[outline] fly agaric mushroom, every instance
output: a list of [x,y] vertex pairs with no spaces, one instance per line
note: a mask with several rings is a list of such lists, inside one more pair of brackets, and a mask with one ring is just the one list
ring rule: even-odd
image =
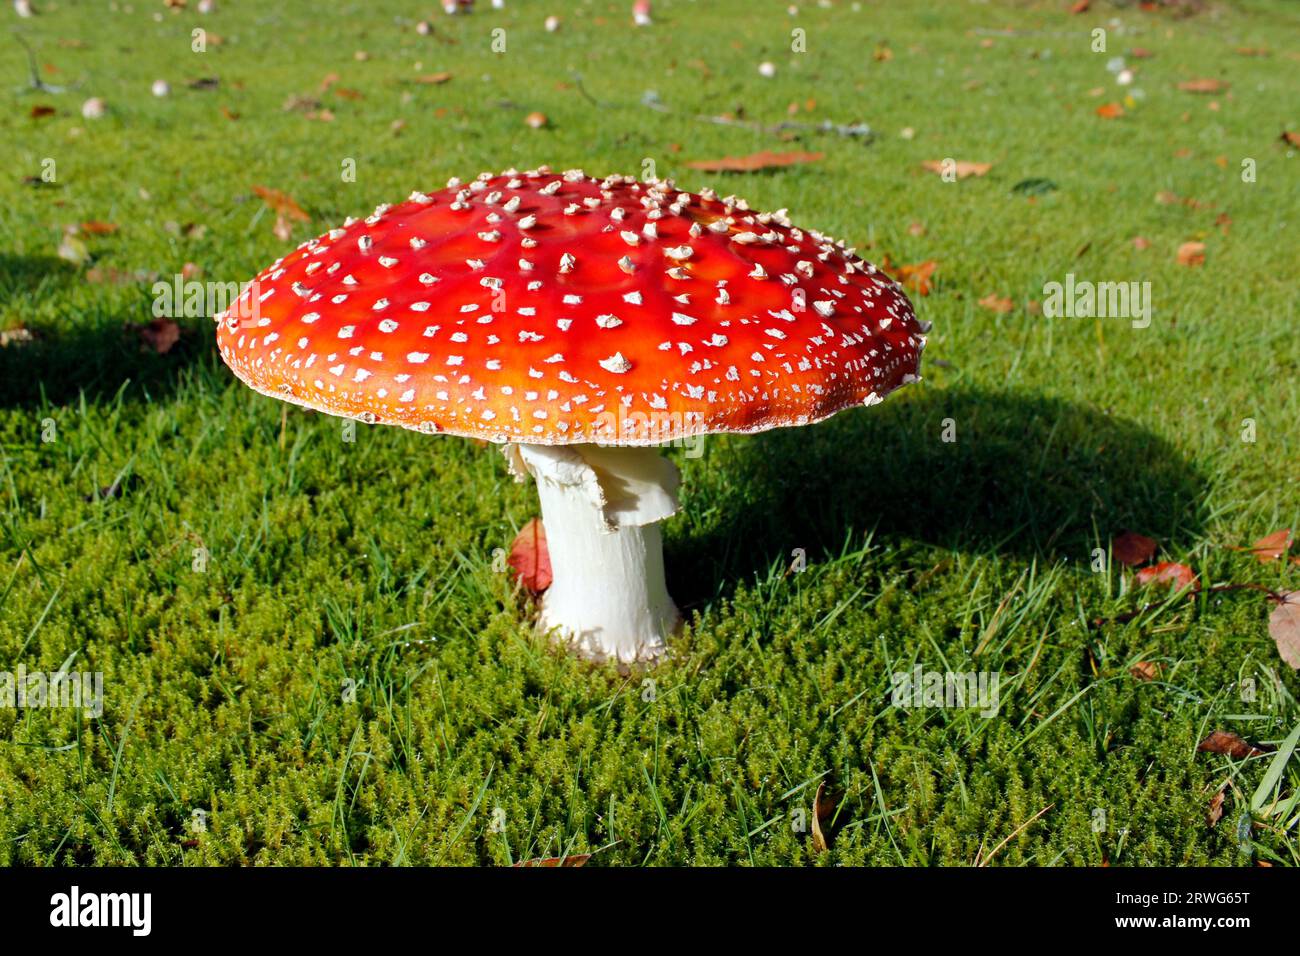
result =
[[539,624],[594,660],[653,660],[681,619],[665,587],[660,522],[678,510],[679,470],[653,446],[707,433],[747,433],[820,421],[847,407],[876,404],[900,385],[916,380],[925,331],[898,285],[841,243],[791,224],[784,212],[756,213],[741,199],[678,191],[671,181],[589,177],[577,169],[559,174],[544,168],[450,181],[445,189],[410,197],[306,242],[261,273],[230,310],[216,317],[221,355],[238,377],[258,392],[330,414],[500,443],[515,477],[533,476],[538,486],[554,581],[543,598]]

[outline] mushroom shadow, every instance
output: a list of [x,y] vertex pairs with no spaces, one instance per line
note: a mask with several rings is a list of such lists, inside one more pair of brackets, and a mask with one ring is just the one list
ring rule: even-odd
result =
[[[147,346],[133,327],[153,320],[146,302],[137,309],[127,309],[116,315],[98,316],[77,324],[64,323],[51,327],[36,323],[28,326],[33,338],[0,346],[0,408],[38,407],[44,403],[63,404],[83,394],[91,401],[112,397],[128,382],[132,389],[144,389],[155,399],[173,392],[183,368],[205,356],[215,356],[215,348],[206,319],[180,319],[180,338],[164,355]],[[18,256],[0,253],[0,294],[8,297],[36,293],[86,281],[81,272],[63,261],[46,256]]]
[[812,561],[875,529],[876,540],[913,541],[970,553],[1086,558],[1095,546],[1123,528],[1139,531],[1175,548],[1195,538],[1203,528],[1205,479],[1167,442],[1140,425],[1099,409],[1032,394],[961,389],[926,389],[868,410],[848,410],[818,425],[708,441],[707,454],[726,459],[693,475],[687,461],[683,516],[666,543],[670,592],[686,607],[709,600],[735,580],[748,580],[801,547]]

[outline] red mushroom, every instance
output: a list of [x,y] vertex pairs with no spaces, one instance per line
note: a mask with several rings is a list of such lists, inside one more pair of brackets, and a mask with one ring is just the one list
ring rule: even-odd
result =
[[303,244],[259,275],[233,309],[217,317],[220,354],[240,379],[259,392],[331,414],[502,443],[513,473],[537,479],[554,578],[542,604],[541,624],[593,659],[644,660],[659,656],[681,617],[665,588],[659,522],[676,512],[679,472],[654,446],[691,436],[813,423],[851,406],[876,404],[900,385],[916,380],[924,332],[900,286],[839,242],[793,225],[783,211],[757,214],[741,199],[678,191],[671,181],[640,181],[617,175],[598,180],[576,170],[558,174],[545,168],[451,181],[443,191],[419,193]]

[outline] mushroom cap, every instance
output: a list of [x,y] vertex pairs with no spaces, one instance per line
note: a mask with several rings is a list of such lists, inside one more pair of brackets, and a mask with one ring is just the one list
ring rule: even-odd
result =
[[412,197],[306,242],[259,274],[230,309],[216,316],[220,355],[242,381],[262,393],[334,415],[501,442],[647,445],[707,432],[752,432],[819,421],[849,406],[875,404],[900,385],[917,380],[924,331],[898,284],[838,242],[792,225],[784,213],[757,213],[735,197],[678,192],[670,181],[641,181],[617,175],[598,180],[575,170],[559,174],[545,169],[504,172]]

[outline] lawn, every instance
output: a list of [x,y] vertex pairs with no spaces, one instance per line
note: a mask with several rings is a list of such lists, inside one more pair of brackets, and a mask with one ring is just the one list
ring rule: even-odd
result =
[[[515,1],[450,18],[431,4],[217,3],[216,10],[64,0],[21,20],[6,7],[0,53],[0,637],[0,672],[102,672],[103,713],[0,706],[0,865],[482,864],[591,853],[591,865],[1294,865],[1300,862],[1300,758],[1273,754],[1300,720],[1300,682],[1268,632],[1272,602],[1260,591],[1300,590],[1296,550],[1268,562],[1240,548],[1300,521],[1300,349],[1297,345],[1297,147],[1281,137],[1300,128],[1300,10],[1288,2],[1213,2],[1147,10],[1098,0],[1078,15],[1065,2],[757,4],[658,0],[653,27],[633,28],[628,3]],[[590,666],[532,634],[530,598],[503,569],[502,551],[537,509],[535,489],[512,482],[497,451],[468,440],[344,423],[253,394],[219,360],[210,319],[187,315],[170,350],[145,335],[157,280],[245,281],[294,245],[382,202],[511,166],[642,174],[648,164],[692,192],[709,185],[849,241],[867,258],[908,275],[918,316],[934,324],[919,384],[813,427],[706,439],[700,457],[669,450],[685,474],[684,510],[664,526],[669,588],[688,617],[668,660],[647,673]],[[1044,315],[1045,286],[1066,280],[1150,283],[1151,321]],[[893,674],[996,674],[998,713],[892,699]],[[1141,585],[1109,546],[1131,530],[1198,575],[1195,595]],[[686,163],[764,151],[823,153],[814,161],[749,173],[702,172]],[[311,221],[277,221],[255,185],[289,194]],[[950,158],[991,167],[955,182],[921,165]],[[1254,744],[1235,755],[1197,751],[1216,729]],[[810,825],[819,788],[827,842]]]

